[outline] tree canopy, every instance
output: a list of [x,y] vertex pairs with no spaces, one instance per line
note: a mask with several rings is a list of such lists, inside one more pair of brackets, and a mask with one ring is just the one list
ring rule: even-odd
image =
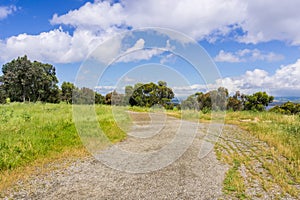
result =
[[[158,81],[156,85],[154,82],[147,83],[137,83],[133,86],[126,86],[124,94],[114,91],[110,92],[104,96],[89,88],[77,88],[73,83],[67,82],[63,82],[61,86],[61,90],[57,87],[58,80],[56,76],[55,68],[53,65],[36,61],[30,61],[26,55],[9,62],[3,65],[2,70],[3,74],[0,78],[0,103],[15,101],[23,102],[28,101],[34,102],[38,101],[56,103],[63,101],[67,103],[86,104],[93,104],[126,105],[148,107],[158,104],[163,106],[168,109],[175,108],[171,101],[174,97],[174,93],[172,89],[168,87],[166,81]],[[229,96],[228,90],[222,86],[217,89],[206,93],[198,92],[188,97],[177,108],[202,110],[224,110],[228,109],[235,110],[247,110],[262,111],[274,100],[274,96],[270,96],[265,92],[257,92],[251,95],[246,95],[236,92],[233,96]],[[299,113],[299,106],[289,102],[279,107],[275,107],[273,111],[292,114]]]
[[61,100],[64,101],[69,104],[70,103],[72,103],[72,100],[73,90],[76,88],[74,84],[69,82],[63,82],[61,86]]
[[129,97],[129,104],[132,106],[141,106],[150,107],[156,104],[164,105],[169,102],[173,97],[174,99],[174,94],[171,88],[167,87],[167,83],[163,81],[159,81],[158,84],[156,84],[152,82],[144,84],[138,83],[132,88],[133,87],[126,87],[125,96]]
[[300,105],[299,103],[287,102],[281,105],[276,106],[270,109],[271,112],[273,112],[285,114],[300,114]]
[[5,95],[13,101],[39,101],[50,102],[55,103],[59,101],[59,89],[57,85],[58,81],[56,76],[55,67],[49,64],[45,64],[37,61],[32,62],[25,56],[16,58],[10,62],[3,65],[2,69],[3,75],[1,78],[2,86],[5,92]]
[[244,109],[247,110],[261,111],[265,110],[265,107],[269,105],[269,103],[273,102],[274,98],[273,96],[269,96],[266,92],[257,92],[252,95],[248,95],[245,97],[246,99],[244,106]]

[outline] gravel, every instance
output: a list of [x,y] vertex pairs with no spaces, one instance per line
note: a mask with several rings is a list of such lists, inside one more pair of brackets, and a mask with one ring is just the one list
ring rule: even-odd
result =
[[[152,125],[139,123],[133,128],[126,141],[122,142],[98,155],[99,159],[92,157],[79,159],[66,168],[60,168],[45,174],[41,174],[19,182],[5,194],[7,194],[4,199],[109,199],[219,199],[224,197],[222,191],[222,185],[228,166],[219,162],[216,158],[214,151],[212,151],[200,160],[198,156],[208,126],[201,124],[194,134],[192,133],[195,129],[195,123],[191,122],[184,122],[185,124],[180,127],[180,120],[174,118],[168,117],[163,126],[159,125],[159,131],[154,135],[150,133],[151,127],[155,126],[155,118]],[[155,162],[157,167],[154,171],[151,167],[145,172],[141,163],[134,164],[131,160],[122,158],[122,162],[116,162],[118,166],[108,167],[113,164],[107,161],[112,148],[116,148],[121,149],[125,152],[133,152],[146,155],[152,154],[156,156],[160,149],[173,143],[177,143],[172,147],[174,151],[166,151],[162,159],[168,159],[172,158],[174,161],[165,166],[165,160],[155,159],[153,156],[143,157],[143,163],[148,166]],[[181,140],[184,144],[188,144],[187,150],[181,155],[180,151],[185,148],[181,148],[176,140]],[[131,166],[128,168],[122,168],[125,166]],[[192,136],[192,143],[189,142]],[[112,156],[114,159],[119,157]],[[188,136],[186,140],[184,135]]]

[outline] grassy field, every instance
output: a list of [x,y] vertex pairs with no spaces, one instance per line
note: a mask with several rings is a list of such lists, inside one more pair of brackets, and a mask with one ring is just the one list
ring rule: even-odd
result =
[[[89,154],[83,146],[72,119],[72,106],[65,104],[40,104],[42,103],[30,104],[13,103],[9,105],[0,105],[0,189],[12,182],[21,172],[24,176],[24,167],[29,172],[28,166],[34,166],[60,159],[60,158],[81,157]],[[113,117],[110,106],[97,105],[96,108],[99,124],[112,142],[117,142],[123,140],[126,136],[125,132],[119,129]]]

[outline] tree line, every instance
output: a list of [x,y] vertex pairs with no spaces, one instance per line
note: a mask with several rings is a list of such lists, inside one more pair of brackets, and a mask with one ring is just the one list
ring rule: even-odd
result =
[[[92,104],[125,105],[146,107],[150,107],[156,104],[160,104],[167,109],[172,109],[175,107],[178,109],[188,109],[201,110],[205,112],[212,110],[231,110],[235,111],[244,110],[249,110],[262,111],[274,100],[274,96],[270,96],[265,92],[258,92],[251,95],[247,95],[236,92],[233,96],[229,96],[228,90],[224,86],[206,93],[198,92],[189,96],[178,105],[173,103],[174,93],[167,85],[166,81],[158,81],[158,83],[137,83],[133,86],[126,86],[124,94],[113,91],[105,95],[102,95],[89,88],[77,88],[73,83],[67,82],[63,82],[60,89],[58,86],[58,81],[54,66],[36,61],[30,61],[25,55],[3,65],[2,70],[3,74],[0,78],[0,102],[3,103],[12,101],[21,102],[27,101],[31,102],[42,101],[40,102],[58,103],[62,101],[67,103],[84,104]],[[273,111],[284,113],[292,113],[299,112],[299,106],[295,105],[294,108],[290,103],[279,107],[275,107]]]
[[174,96],[172,89],[168,87],[166,82],[160,80],[157,84],[153,83],[138,83],[133,86],[126,86],[124,95],[115,91],[110,92],[104,96],[87,87],[77,88],[73,83],[67,82],[63,82],[60,89],[58,86],[58,81],[56,74],[55,67],[52,65],[43,63],[36,61],[30,61],[25,55],[3,65],[2,70],[3,75],[0,78],[0,103],[13,102],[37,102],[37,101],[53,103],[65,102],[69,104],[73,103],[78,104],[97,104],[143,106],[150,107],[155,104],[161,104],[167,106],[167,104]]
[[264,111],[269,104],[273,102],[274,98],[273,96],[269,96],[266,92],[257,92],[251,95],[241,94],[238,90],[233,96],[229,96],[228,89],[223,87],[219,87],[218,89],[207,92],[208,93],[198,92],[189,96],[186,100],[182,101],[181,105],[182,109],[187,109],[202,110],[203,112],[207,112],[213,110],[223,110],[221,111],[228,110],[236,111],[247,110],[260,111]]

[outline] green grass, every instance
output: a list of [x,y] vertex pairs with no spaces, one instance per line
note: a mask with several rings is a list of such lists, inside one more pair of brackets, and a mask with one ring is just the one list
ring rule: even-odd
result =
[[77,148],[81,146],[80,138],[77,136],[75,128],[72,121],[71,112],[71,106],[66,105],[36,104],[13,104],[9,105],[2,105],[0,108],[1,117],[0,115],[0,171],[4,170],[13,169],[19,166],[24,165],[40,157],[46,156],[52,152],[61,152],[66,148],[74,147]]
[[[234,124],[248,131],[257,137],[261,140],[267,142],[269,146],[274,147],[284,156],[290,160],[297,163],[299,167],[300,165],[300,115],[285,115],[277,113],[267,112],[261,112],[243,111],[235,112],[229,111],[225,113],[220,112],[208,113],[201,113],[203,112],[196,113],[192,111],[188,111],[184,119],[194,118],[198,113],[200,122],[210,122],[211,120],[218,121],[222,121],[223,117],[225,117],[225,124]],[[181,118],[182,114],[177,111],[168,111],[169,115]],[[190,115],[191,117],[187,117]]]
[[[226,117],[226,122],[236,124],[249,132],[260,140],[266,142],[270,148],[265,149],[265,158],[270,157],[277,161],[272,164],[263,161],[263,165],[273,177],[273,181],[280,185],[284,191],[294,196],[297,196],[299,192],[295,190],[296,189],[290,185],[300,185],[300,119],[299,115],[286,115],[268,112],[229,112]],[[251,119],[251,122],[244,122],[240,119]]]
[[[297,196],[299,192],[296,191],[294,185],[300,185],[300,115],[286,115],[269,112],[260,112],[244,111],[234,112],[230,111],[226,113],[225,122],[227,124],[234,124],[247,131],[247,133],[268,144],[266,149],[262,148],[258,159],[262,162],[263,166],[273,177],[272,181],[267,182],[261,177],[263,183],[267,191],[268,185],[277,184],[282,188],[284,192],[288,193],[293,196]],[[250,171],[253,170],[246,155],[242,156],[235,154],[224,155],[220,149],[224,149],[217,144],[216,149],[217,156],[219,159],[224,158],[225,162],[230,165],[230,168],[226,175],[224,183],[224,188],[225,192],[234,194],[239,198],[247,198],[244,194],[244,187],[242,183],[243,179],[240,175],[237,169],[240,166],[236,163],[243,163]],[[199,112],[199,122],[212,122],[212,119],[217,121],[222,119],[223,113],[205,113]],[[181,113],[173,111],[168,111],[169,115],[181,118]],[[270,159],[274,160],[273,164],[266,161]],[[188,114],[191,116],[197,114]]]
[[[299,167],[300,165],[300,115],[285,115],[276,113],[266,112],[250,112],[244,111],[242,112],[231,112],[227,113],[226,118],[226,123],[236,124],[245,129],[257,137],[261,140],[267,142],[269,146],[274,147],[285,157],[292,162],[295,162]],[[243,122],[243,119],[251,119],[251,122]]]
[[243,178],[241,176],[239,170],[238,172],[240,165],[241,165],[239,160],[237,159],[233,159],[232,163],[232,167],[227,171],[224,181],[224,186],[223,190],[224,190],[226,194],[230,194],[234,193],[237,198],[240,199],[244,199],[246,198],[245,191],[245,186],[243,182]]
[[[0,187],[2,182],[13,172],[20,168],[32,165],[39,160],[46,160],[50,161],[55,160],[62,156],[66,157],[75,156],[76,152],[86,151],[84,147],[75,127],[72,117],[72,106],[65,104],[46,104],[38,103],[34,104],[28,103],[14,103],[7,105],[0,105]],[[106,134],[107,138],[112,142],[117,142],[126,138],[125,132],[119,128],[117,122],[113,119],[112,106],[96,105],[95,109],[98,117],[98,121],[102,129]],[[120,123],[124,121],[128,122],[128,118],[120,118]],[[89,154],[86,152],[85,155]]]

